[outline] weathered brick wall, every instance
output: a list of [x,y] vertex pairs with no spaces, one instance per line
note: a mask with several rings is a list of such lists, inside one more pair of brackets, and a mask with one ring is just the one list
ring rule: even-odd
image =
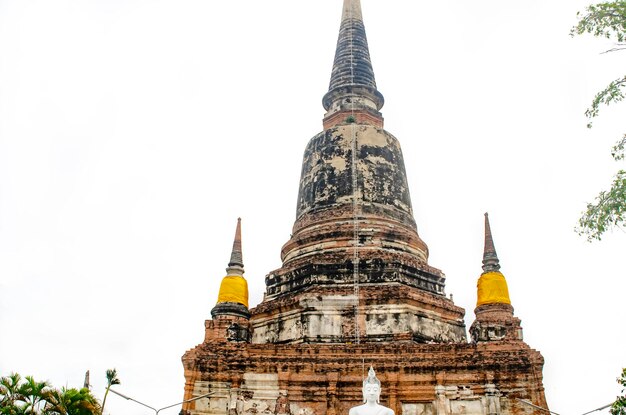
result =
[[[489,415],[488,405],[497,398],[497,402],[490,404],[501,414],[524,414],[532,412],[515,399],[525,399],[546,407],[541,375],[543,360],[540,354],[520,341],[494,342],[479,344],[422,344],[406,341],[389,344],[347,344],[335,345],[313,344],[288,345],[208,342],[188,351],[183,358],[186,381],[186,398],[213,391],[215,396],[185,405],[192,415],[217,414],[242,415],[246,413],[275,413],[275,403],[281,392],[287,397],[292,415],[306,415],[345,414],[351,406],[359,405],[362,397],[361,383],[368,366],[374,365],[383,387],[381,403],[392,408],[400,415],[462,415]],[[489,384],[497,391],[489,393]]]

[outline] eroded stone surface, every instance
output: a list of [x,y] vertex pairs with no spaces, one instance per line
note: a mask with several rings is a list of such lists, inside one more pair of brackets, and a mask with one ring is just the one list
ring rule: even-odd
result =
[[[262,303],[252,311],[253,343],[316,342],[355,342],[355,319],[359,320],[361,341],[389,341],[395,338],[412,339],[417,342],[465,342],[464,310],[454,305],[449,299],[426,292],[412,289],[401,284],[367,284],[360,287],[357,301],[352,287],[344,286],[323,286]],[[355,306],[359,307],[355,317]]]
[[[397,414],[448,415],[460,415],[531,414],[533,409],[519,403],[513,398],[528,399],[542,406],[546,405],[541,380],[542,356],[521,342],[494,342],[479,344],[419,344],[409,341],[361,344],[301,344],[297,345],[224,343],[210,341],[188,351],[183,358],[185,372],[187,396],[216,392],[211,398],[185,405],[192,415],[213,414],[274,413],[276,402],[281,393],[288,399],[291,413],[317,415],[346,413],[350,407],[360,404],[362,373],[369,364],[375,364],[383,388],[381,403],[393,409]],[[237,396],[241,396],[241,408],[237,409]]]
[[476,318],[472,324],[470,331],[473,341],[478,342],[510,339],[519,340],[523,340],[523,331],[521,325],[521,320],[513,315],[513,307],[508,304],[501,304],[495,303],[493,304],[487,304],[479,306],[475,309]]

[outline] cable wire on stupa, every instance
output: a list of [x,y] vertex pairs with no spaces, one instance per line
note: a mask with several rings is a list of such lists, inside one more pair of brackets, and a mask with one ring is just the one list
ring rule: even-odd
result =
[[[333,125],[350,123],[351,147],[352,225],[353,253],[352,257],[353,273],[354,317],[354,342],[360,345],[361,339],[360,270],[360,226],[359,222],[361,217],[360,192],[359,188],[357,126],[363,117],[371,121],[372,117],[378,120],[382,127],[382,118],[378,112],[384,102],[383,96],[378,92],[369,54],[369,50],[362,16],[360,0],[344,0],[340,29],[329,89],[323,99],[324,108],[328,111],[325,118],[329,123],[326,129]],[[363,359],[363,371],[365,373],[365,363]]]
[[[354,106],[352,106],[350,115],[351,131],[352,186],[353,198],[353,275],[355,304],[354,309],[355,339],[356,345],[360,344],[360,309],[359,305],[360,301],[359,268],[359,214],[360,208],[358,200],[358,182],[356,124]],[[350,83],[354,85],[354,45],[353,30],[350,30]],[[351,0],[346,0],[350,2],[348,13],[348,18],[351,22],[354,18],[353,9],[353,4]],[[365,368],[364,358],[362,358],[362,374]]]
[[[353,203],[353,272],[355,305],[354,315],[355,325],[355,343],[360,345],[360,334],[359,319],[360,315],[359,308],[359,299],[360,295],[359,282],[359,225],[358,221],[359,217],[358,188],[357,152],[356,129],[356,124],[354,106],[352,106],[350,119],[351,127],[351,136],[352,181]],[[350,83],[354,85],[354,45],[353,30],[349,30],[350,38]],[[351,0],[346,0],[350,2],[348,10],[348,18],[351,23],[354,18],[353,13],[353,4]]]

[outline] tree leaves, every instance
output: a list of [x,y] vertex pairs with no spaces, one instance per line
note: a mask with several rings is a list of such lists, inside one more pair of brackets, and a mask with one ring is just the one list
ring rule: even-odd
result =
[[612,38],[620,43],[626,41],[626,1],[615,1],[613,2],[605,2],[588,6],[585,14],[581,16],[580,12],[577,14],[579,18],[579,23],[571,29],[570,33],[572,36],[586,33],[591,34],[597,37]]
[[601,191],[593,203],[587,204],[587,209],[579,220],[578,233],[586,236],[588,241],[601,240],[601,236],[608,230],[614,228],[622,228],[626,221],[626,170],[619,170],[616,175],[609,191]]
[[622,371],[621,377],[617,378],[617,382],[623,387],[621,391],[622,396],[618,396],[616,400],[611,407],[610,412],[613,415],[626,415],[626,367]]
[[[622,78],[618,78],[613,81],[603,90],[596,94],[592,102],[592,105],[585,111],[585,115],[590,119],[598,116],[600,108],[603,104],[607,106],[612,103],[619,102],[624,99],[624,90],[626,90],[626,75]],[[593,127],[591,121],[587,126],[589,128]]]
[[111,369],[108,369],[106,372],[107,386],[118,385],[121,383],[117,375],[117,372],[115,368]]
[[624,160],[626,148],[626,133],[614,146],[611,153],[612,157],[617,161]]
[[0,415],[100,415],[100,405],[98,401],[88,388],[77,389],[73,388],[68,389],[64,387],[60,389],[53,388],[46,382],[35,381],[30,375],[23,378],[16,372],[10,375],[0,378]]
[[[622,228],[625,222],[626,202],[626,171],[620,169],[615,176],[611,188],[607,191],[601,191],[593,203],[589,203],[586,210],[579,220],[579,225],[576,229],[580,235],[585,235],[588,241],[601,240],[601,236],[607,231],[616,228]],[[591,34],[595,36],[612,39],[618,42],[618,46],[607,52],[626,50],[626,0],[610,1],[588,6],[584,14],[578,13],[579,22],[570,30],[570,35]],[[590,120],[598,116],[601,107],[623,101],[625,97],[626,83],[626,76],[614,80],[604,89],[596,94],[590,106],[585,112],[585,116]],[[623,161],[625,156],[626,134],[613,146],[611,154],[615,161]],[[592,122],[587,123],[588,128],[592,128]]]
[[41,415],[96,415],[100,413],[100,406],[96,398],[93,396],[88,388],[77,389],[73,388],[67,389],[63,387],[61,390],[54,390],[49,397],[45,410]]

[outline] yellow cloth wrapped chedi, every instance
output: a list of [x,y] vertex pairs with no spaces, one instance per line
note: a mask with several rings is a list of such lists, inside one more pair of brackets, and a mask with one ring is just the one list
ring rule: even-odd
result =
[[238,218],[236,230],[230,260],[226,269],[226,276],[222,279],[216,305],[211,311],[212,318],[223,317],[240,317],[249,318],[248,301],[248,287],[246,279],[243,276],[245,272],[242,256],[241,229],[241,218]]
[[477,306],[496,303],[511,304],[507,284],[504,275],[501,273],[496,271],[494,272],[487,272],[482,274],[477,283]]
[[247,281],[241,276],[225,276],[221,283],[217,303],[223,303],[227,302],[238,303],[248,307],[248,288]]
[[488,213],[485,213],[485,244],[483,258],[483,272],[478,281],[477,286],[477,306],[488,304],[506,304],[511,305],[507,284],[504,276],[500,271],[499,261],[494,244],[489,221]]

